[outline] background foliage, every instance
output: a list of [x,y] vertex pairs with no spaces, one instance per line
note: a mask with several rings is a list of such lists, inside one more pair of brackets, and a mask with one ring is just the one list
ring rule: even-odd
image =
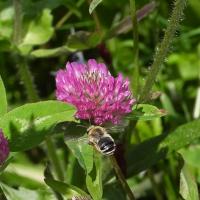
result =
[[[139,54],[138,62],[140,77],[134,76],[136,67],[133,61],[133,41],[130,16],[129,1],[125,0],[106,0],[93,2],[81,0],[74,1],[70,0],[13,0],[0,0],[0,97],[1,101],[0,110],[0,125],[10,142],[11,154],[1,171],[0,179],[1,193],[0,199],[16,200],[31,199],[35,200],[44,199],[69,199],[74,195],[92,196],[93,199],[127,199],[114,175],[108,159],[95,154],[90,146],[71,143],[63,140],[63,129],[55,125],[62,122],[71,121],[76,122],[73,116],[75,109],[71,106],[55,101],[55,72],[59,69],[65,67],[66,61],[86,60],[92,58],[105,62],[114,76],[120,71],[131,79],[134,87],[135,79],[139,78],[140,88],[144,84],[158,44],[161,40],[173,7],[173,1],[155,1],[150,3],[146,0],[136,1],[136,8],[140,9],[149,6],[147,10],[138,12]],[[198,199],[198,188],[200,184],[200,164],[199,159],[200,145],[199,141],[200,131],[200,39],[200,2],[196,0],[189,0],[179,29],[174,39],[173,44],[156,80],[153,90],[162,94],[156,100],[151,99],[149,103],[155,106],[144,105],[143,110],[146,115],[138,116],[138,113],[133,113],[137,122],[126,131],[126,140],[120,140],[119,135],[114,135],[119,144],[119,151],[116,156],[120,166],[127,180],[137,199],[168,199],[173,200],[179,199],[193,200]],[[57,155],[61,164],[61,169],[48,163],[47,150],[55,147]],[[72,134],[85,133],[83,129],[76,127],[68,124],[64,134]],[[168,114],[161,118],[160,109],[164,109]],[[48,140],[52,135],[53,143],[43,142]],[[60,173],[56,174],[57,169]]]

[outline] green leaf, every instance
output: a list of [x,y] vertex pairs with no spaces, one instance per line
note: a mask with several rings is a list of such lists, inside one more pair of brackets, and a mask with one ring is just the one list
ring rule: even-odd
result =
[[[23,187],[27,188],[36,189],[40,188],[41,189],[45,189],[47,188],[45,182],[44,184],[43,171],[43,166],[41,165],[37,165],[34,163],[27,162],[23,160],[23,158],[22,156],[22,160],[18,160],[19,158],[18,159],[19,154],[15,156],[15,157],[12,161],[7,167],[1,175],[1,181],[6,183],[8,185],[18,187]],[[20,179],[20,183],[19,181]]]
[[4,9],[0,11],[0,39],[5,38],[9,39],[12,35],[13,31],[13,22],[14,10],[12,6],[11,7],[7,7]]
[[13,152],[9,153],[9,155],[5,162],[0,166],[0,174],[1,174],[12,160],[16,153],[11,153]]
[[90,3],[89,10],[90,15],[95,9],[102,1],[103,0],[94,0]]
[[199,168],[200,168],[200,162],[199,158],[200,152],[200,145],[194,144],[196,145],[191,145],[190,147],[186,148],[180,150],[179,153],[183,156],[186,163],[194,167]]
[[[178,69],[180,75],[183,80],[193,80],[198,78],[199,70],[199,66],[198,61],[199,63],[199,58],[198,54],[194,53],[190,53],[186,52],[188,53],[182,53],[176,54],[174,53],[169,56],[167,61],[173,68],[177,67],[177,71]],[[193,66],[192,69],[191,71],[191,66]],[[188,57],[187,58],[187,59],[184,58]]]
[[65,54],[65,56],[70,53],[73,51],[71,51],[66,47],[68,46],[62,46],[57,48],[51,49],[41,49],[35,50],[30,53],[31,56],[38,58],[53,57],[59,56]]
[[94,166],[91,172],[86,174],[86,182],[87,188],[89,192],[94,200],[101,200],[102,198],[103,193],[102,184],[102,173],[101,162],[100,155],[96,155],[94,158]]
[[[73,154],[77,159],[81,167],[88,173],[93,169],[93,147],[88,144],[87,141],[87,137],[83,138],[80,138],[82,139],[75,141],[77,140],[65,140],[66,145],[67,145],[72,152]],[[85,139],[84,141],[82,140]]]
[[75,108],[65,103],[57,101],[44,101],[42,102],[26,104],[11,111],[4,115],[0,120],[0,126],[3,130],[6,136],[9,140],[10,150],[13,151],[20,151],[32,148],[40,143],[44,140],[45,136],[51,134],[51,128],[60,122],[67,121],[74,121]]
[[138,132],[140,135],[141,142],[142,141],[143,141],[150,138],[151,137],[157,136],[161,134],[162,132],[162,125],[161,118],[157,118],[150,121],[151,122],[147,121],[141,121],[143,120],[138,121],[135,128]]
[[32,190],[21,187],[17,190],[10,187],[2,183],[0,183],[0,186],[3,192],[7,199],[8,200],[28,200],[26,199],[35,200],[56,200],[55,196],[54,195],[51,191],[45,190]]
[[184,165],[181,171],[180,176],[180,189],[179,191],[184,200],[199,200],[198,189],[197,184],[195,180],[194,173],[193,175],[192,171],[187,164],[184,164]]
[[45,0],[39,1],[36,3],[35,1],[31,0],[25,0],[27,1],[22,1],[21,3],[23,7],[24,14],[27,18],[29,17],[30,19],[30,17],[34,18],[39,14],[46,8],[50,9],[51,10],[55,9],[60,6],[62,6],[63,3],[67,1],[66,0],[62,1],[64,0]]
[[55,179],[45,178],[44,180],[47,185],[51,187],[54,191],[56,191],[61,194],[68,198],[72,198],[74,196],[80,196],[89,197],[89,195],[85,192],[79,188],[75,186],[62,182],[54,180]]
[[32,49],[34,47],[32,45],[28,44],[22,44],[24,43],[18,45],[18,47],[19,51],[22,57],[23,56],[24,57],[28,55]]
[[176,112],[176,111],[173,105],[172,101],[166,93],[162,93],[160,100],[161,100],[163,108],[168,111],[169,116],[177,117],[178,115]]
[[130,150],[128,154],[128,158],[129,174],[136,174],[142,171],[147,169],[151,166],[159,161],[159,160],[164,158],[169,154],[174,151],[176,151],[187,145],[191,144],[194,140],[199,138],[200,136],[200,119],[185,124],[178,127],[176,130],[169,134],[163,134],[145,141],[135,146],[131,149]]
[[157,107],[147,104],[138,104],[134,106],[132,110],[134,110],[131,113],[126,116],[126,118],[129,118],[135,120],[150,120],[160,117],[165,116],[167,114],[165,110],[161,109],[158,109]]
[[99,200],[103,199],[101,198],[103,193],[102,188],[102,182],[101,165],[100,154],[96,152],[96,153],[97,154],[93,153],[93,147],[86,143],[83,139],[86,141],[88,140],[87,137],[83,137],[79,139],[81,140],[66,140],[65,142],[72,152],[73,154],[77,159],[82,168],[85,170],[86,174],[86,182],[87,188],[90,194],[94,200]]
[[[105,188],[104,186],[103,200],[118,199],[123,200],[127,200],[126,195],[124,192],[124,191],[121,186],[118,182],[113,182],[105,185],[107,186]],[[134,193],[135,195],[135,192]]]
[[0,107],[0,117],[4,115],[7,111],[7,102],[6,93],[2,78],[1,77],[0,75],[0,102],[1,100]]
[[92,33],[84,31],[78,31],[80,32],[76,32],[76,33],[69,36],[67,42],[67,46],[72,50],[83,50],[93,48],[97,46],[101,41],[102,39],[102,35],[99,34],[101,33],[96,32]]
[[27,34],[26,34],[22,43],[22,45],[40,45],[45,43],[52,37],[54,30],[52,26],[52,22],[53,18],[49,9],[44,9],[42,14],[39,19],[37,19],[31,22],[28,29]]

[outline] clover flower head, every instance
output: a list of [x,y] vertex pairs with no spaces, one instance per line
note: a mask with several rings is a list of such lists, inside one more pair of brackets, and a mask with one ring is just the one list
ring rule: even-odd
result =
[[129,88],[129,80],[122,77],[122,74],[119,74],[116,78],[111,75],[104,63],[97,63],[95,59],[91,59],[85,64],[74,62],[68,62],[65,70],[59,70],[56,75],[56,95],[58,100],[66,102],[74,105],[77,109],[75,116],[76,118],[85,120],[89,119],[93,124],[100,125],[106,122],[111,122],[115,124],[118,124],[123,116],[131,112],[131,109],[136,100],[133,97],[131,92]]
[[7,139],[5,138],[1,129],[0,130],[0,165],[2,165],[7,158],[9,154],[9,150],[8,143]]

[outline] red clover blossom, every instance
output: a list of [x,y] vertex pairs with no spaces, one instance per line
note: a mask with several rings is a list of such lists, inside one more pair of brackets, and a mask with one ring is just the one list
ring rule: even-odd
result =
[[0,165],[2,165],[7,158],[9,154],[9,150],[8,143],[7,139],[5,138],[1,129],[0,130]]
[[99,125],[104,123],[110,121],[115,124],[120,122],[121,117],[131,112],[131,109],[136,100],[133,97],[131,92],[129,88],[129,81],[126,77],[124,80],[121,73],[115,78],[111,75],[104,63],[97,63],[95,59],[90,59],[87,64],[78,63],[78,62],[67,63],[65,70],[59,70],[56,75],[56,86],[57,88],[56,93],[57,99],[74,105],[77,109],[76,118],[81,119],[88,119],[95,124]]

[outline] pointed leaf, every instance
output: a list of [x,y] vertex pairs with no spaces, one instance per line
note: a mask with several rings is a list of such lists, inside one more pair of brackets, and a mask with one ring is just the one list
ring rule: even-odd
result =
[[61,194],[68,198],[68,199],[73,197],[74,196],[80,196],[89,197],[89,195],[85,192],[79,188],[75,186],[62,182],[54,180],[54,179],[47,178],[44,180],[47,185],[51,187],[54,191],[56,191]]
[[188,145],[198,138],[200,138],[200,119],[185,124],[178,127],[176,130],[169,134],[163,134],[145,141],[135,146],[129,151],[128,158],[129,173],[132,174],[136,174],[142,171],[147,169],[161,159],[165,158],[167,155],[174,151],[176,151],[187,145]]
[[92,0],[92,2],[90,3],[89,10],[90,15],[95,9],[102,1],[103,0]]
[[44,9],[42,14],[40,18],[35,20],[30,23],[27,33],[24,38],[22,45],[38,45],[46,43],[52,36],[54,31],[52,26],[52,22],[53,18],[49,9]]
[[134,110],[131,113],[126,116],[126,118],[129,118],[135,120],[150,120],[160,117],[165,116],[167,114],[165,110],[161,109],[159,109],[156,107],[152,105],[148,104],[138,104],[134,106],[132,110]]
[[184,200],[199,200],[198,190],[194,175],[192,171],[187,164],[184,164],[184,165],[181,171],[180,176],[180,189],[179,191]]
[[94,165],[92,171],[86,175],[86,182],[87,188],[89,192],[94,200],[101,200],[102,198],[103,193],[102,186],[102,173],[101,162],[100,155],[96,155],[94,158]]
[[65,54],[65,56],[71,52],[67,47],[68,46],[62,46],[57,48],[51,49],[38,49],[31,52],[30,55],[37,58],[53,57],[59,56]]
[[51,128],[55,126],[57,123],[65,121],[74,121],[75,108],[68,104],[57,101],[45,101],[41,102],[26,104],[11,111],[4,115],[0,120],[0,126],[3,130],[6,136],[9,140],[10,150],[13,151],[20,151],[24,150],[29,149],[37,145],[43,141],[46,135],[51,134]]
[[2,183],[0,183],[0,186],[3,192],[7,199],[8,200],[28,200],[26,199],[35,200],[56,200],[55,196],[54,195],[51,191],[47,190],[32,190],[21,187],[18,190],[10,187]]
[[[80,140],[75,141],[71,140],[66,140],[65,142],[72,152],[73,154],[77,159],[82,168],[85,170],[86,174],[86,182],[87,188],[90,194],[94,200],[101,200],[103,191],[102,190],[102,182],[101,165],[100,154],[96,152],[96,153],[97,154],[93,153],[93,147],[86,143]],[[87,137],[83,138],[86,139],[87,139]]]
[[[72,152],[73,154],[77,159],[82,168],[88,173],[92,170],[93,166],[93,147],[90,146],[87,142],[87,137],[83,138],[81,138],[81,140],[66,140],[65,142],[69,148]],[[84,138],[85,140],[84,142],[83,140]]]

